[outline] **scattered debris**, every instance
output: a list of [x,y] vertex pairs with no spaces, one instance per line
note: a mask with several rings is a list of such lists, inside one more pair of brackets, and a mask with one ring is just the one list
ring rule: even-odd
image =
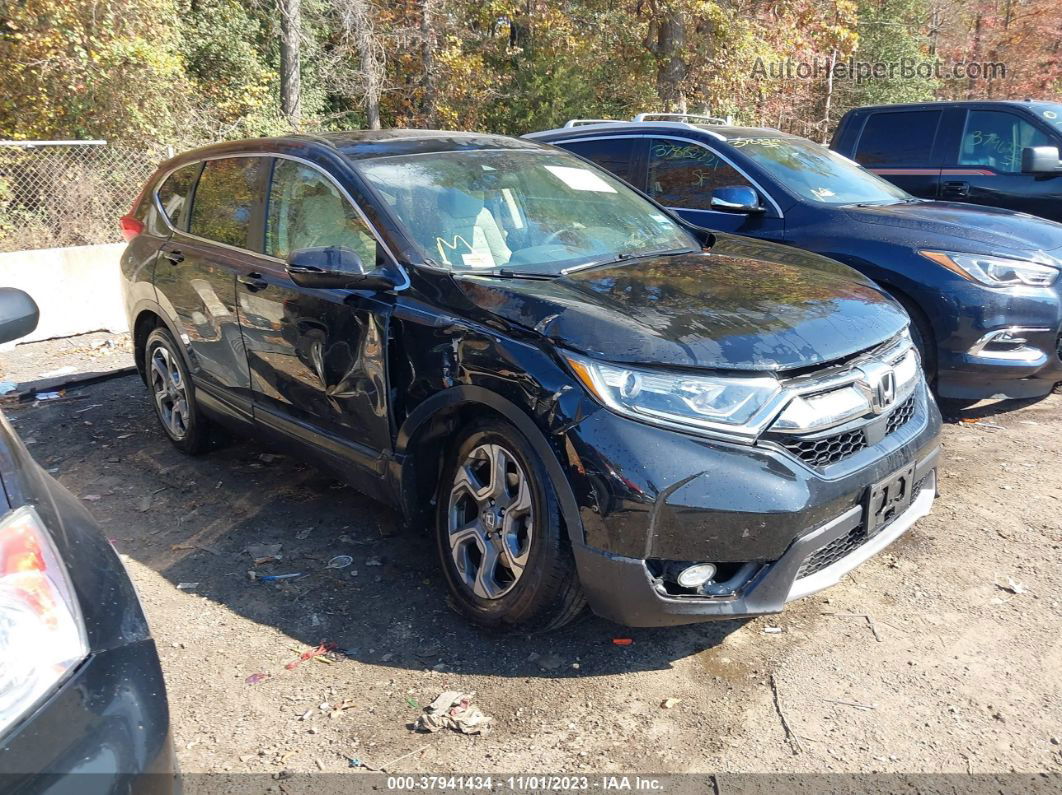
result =
[[193,591],[199,586],[200,582],[181,582],[176,585],[178,590],[185,591]]
[[483,713],[472,701],[474,693],[466,694],[456,691],[445,691],[426,707],[415,723],[415,730],[433,733],[446,727],[464,734],[486,735],[490,730],[490,725],[493,719]]
[[9,381],[2,381],[0,384],[0,395],[8,394],[8,393],[13,391],[19,387],[17,383]]
[[361,703],[353,699],[349,699],[341,702],[337,705],[333,706],[331,710],[328,714],[330,719],[338,718],[344,711],[354,708]]
[[140,497],[137,504],[136,510],[142,513],[147,512],[151,508],[153,496],[149,494],[145,494]]
[[244,551],[250,555],[256,566],[269,562],[278,561],[282,559],[281,551],[283,545],[279,543],[260,543],[247,546]]
[[293,670],[306,660],[313,659],[324,658],[317,661],[330,663],[333,661],[324,656],[335,650],[336,644],[329,642],[323,642],[316,647],[299,653],[297,649],[292,650],[299,654],[299,658],[285,665],[286,670]]
[[352,557],[348,555],[338,555],[329,560],[325,567],[327,569],[342,569],[350,566],[353,561]]
[[778,626],[767,626],[763,628],[763,634],[779,634],[783,633],[783,628]]
[[64,366],[57,369],[38,374],[38,379],[42,380],[46,379],[59,377],[65,375],[73,374],[77,369],[73,366]]
[[769,680],[775,709],[778,715],[787,740],[790,743],[794,756],[798,754],[803,750],[801,746],[798,738],[791,728],[784,712],[781,704],[775,675],[772,673]]
[[64,391],[51,391],[49,392],[41,392],[36,394],[35,399],[38,401],[46,401],[60,399],[65,395]]
[[671,709],[681,703],[681,699],[670,697],[663,699],[660,705],[662,709]]
[[380,567],[384,565],[381,559],[377,557],[372,557],[367,559],[365,563],[366,567]]
[[1005,427],[999,424],[982,420],[971,418],[964,418],[960,420],[960,424],[969,425],[994,430],[1005,430]]
[[632,638],[626,637],[616,637],[612,639],[612,644],[618,646],[629,646],[633,645],[634,641]]
[[536,658],[539,667],[545,670],[554,670],[559,668],[563,665],[563,661],[557,654],[550,654],[548,655]]
[[249,570],[248,574],[251,580],[263,583],[271,583],[303,577],[305,574],[301,572],[296,572],[277,575],[262,575],[253,570]]
[[294,537],[298,540],[304,540],[310,535],[314,528],[310,527],[299,531]]
[[255,685],[263,682],[269,679],[270,675],[266,673],[256,673],[249,676],[245,679],[245,683],[249,685]]
[[82,499],[87,502],[97,502],[101,499],[101,495],[91,494],[87,494],[82,497]]
[[857,702],[843,700],[827,699],[823,699],[825,702],[840,705],[847,706],[863,710],[873,710],[878,709],[876,705],[865,704]]
[[995,583],[996,587],[1002,590],[1016,595],[1020,595],[1026,593],[1027,589],[1025,585],[1008,576],[1006,584],[1001,583],[997,580]]

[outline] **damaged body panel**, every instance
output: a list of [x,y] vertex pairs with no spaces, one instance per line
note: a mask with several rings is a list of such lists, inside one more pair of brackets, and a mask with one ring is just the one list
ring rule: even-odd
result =
[[[863,277],[831,260],[768,243],[701,234],[584,162],[536,145],[493,136],[386,132],[244,142],[188,153],[163,166],[135,214],[145,228],[132,239],[124,267],[138,362],[151,389],[160,383],[152,355],[171,345],[181,367],[165,388],[179,392],[186,369],[195,411],[208,421],[265,432],[273,444],[305,454],[369,494],[397,506],[413,529],[434,534],[446,578],[461,609],[481,625],[559,626],[587,602],[596,612],[632,624],[668,624],[779,610],[804,576],[804,589],[840,573],[890,534],[870,529],[872,490],[901,471],[920,473],[919,494],[933,492],[939,415],[918,368],[903,310]],[[171,297],[193,288],[156,275],[157,301],[144,297],[144,250],[173,253],[179,241],[216,233],[161,201],[169,178],[187,164],[250,155],[264,160],[258,198],[252,197],[243,246],[224,246],[211,267],[246,257],[231,273],[232,293],[223,299],[238,335],[228,395],[201,356]],[[881,526],[898,535],[925,509],[909,476]],[[694,563],[716,576],[696,587],[678,586],[674,574]],[[186,449],[201,431],[195,422],[173,442]],[[844,537],[846,555],[822,550]]]

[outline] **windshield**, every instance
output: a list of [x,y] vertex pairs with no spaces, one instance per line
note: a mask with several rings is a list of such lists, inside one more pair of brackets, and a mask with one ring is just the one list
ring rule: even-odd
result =
[[406,155],[361,161],[355,165],[376,190],[428,262],[462,272],[487,272],[501,269],[538,275],[556,275],[568,268],[632,256],[694,248],[696,244],[690,233],[618,180],[576,158],[547,151],[483,150]]
[[747,137],[727,140],[729,144],[738,149],[787,188],[807,200],[828,204],[887,204],[910,200],[914,198],[906,192],[835,152],[805,139],[772,137]]
[[1045,102],[1029,103],[1034,112],[1045,122],[1052,126],[1054,129],[1062,131],[1062,104]]

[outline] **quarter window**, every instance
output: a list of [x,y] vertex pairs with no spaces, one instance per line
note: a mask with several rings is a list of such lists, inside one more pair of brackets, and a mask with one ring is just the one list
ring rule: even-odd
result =
[[586,141],[575,141],[563,144],[564,148],[576,154],[586,158],[627,182],[633,182],[632,164],[635,144],[634,140],[630,138],[621,138],[617,139],[602,139]]
[[988,167],[1003,173],[1019,173],[1021,169],[1021,150],[1026,147],[1046,146],[1054,144],[1044,132],[1016,114],[1001,111],[971,110],[968,114],[960,149],[959,165]]
[[932,165],[931,153],[941,112],[937,110],[914,111],[874,113],[867,120],[859,141],[855,156],[856,161],[867,167],[911,166]]
[[356,252],[366,267],[372,269],[377,261],[377,244],[368,226],[330,180],[315,169],[289,160],[276,160],[269,199],[266,244],[266,253],[286,260],[293,251],[315,247],[346,247]]
[[648,179],[648,193],[663,205],[677,208],[710,210],[711,191],[715,188],[737,186],[755,187],[734,168],[712,151],[696,143],[669,139],[649,139]]
[[259,201],[262,170],[265,163],[264,158],[250,157],[232,157],[206,162],[195,191],[191,216],[190,232],[203,238],[242,248],[248,248],[248,234],[255,206]]
[[187,218],[187,208],[193,186],[202,163],[195,163],[180,168],[173,172],[158,189],[157,194],[159,202],[168,219],[173,227],[181,229]]

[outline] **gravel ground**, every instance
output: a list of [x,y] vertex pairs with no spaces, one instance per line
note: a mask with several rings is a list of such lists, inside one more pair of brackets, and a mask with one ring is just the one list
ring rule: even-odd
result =
[[[546,637],[493,638],[474,631],[449,609],[428,535],[399,531],[393,513],[310,467],[244,441],[193,460],[174,451],[156,426],[145,389],[134,376],[85,387],[61,400],[5,410],[39,461],[88,504],[124,558],[151,622],[166,674],[181,771],[350,772],[349,758],[391,772],[1009,772],[1062,771],[1062,525],[1061,521],[1062,397],[976,408],[946,427],[941,496],[931,517],[836,588],[792,604],[782,616],[671,629],[625,629],[593,617]],[[422,707],[447,688],[469,692],[495,723],[488,737],[415,734],[409,727]],[[288,669],[299,653],[326,640],[346,652],[330,662],[310,660]],[[259,543],[282,544],[281,560],[255,566],[246,548]],[[282,585],[252,582],[247,572],[312,574]],[[329,571],[324,564],[339,553],[354,557],[350,568]]]

